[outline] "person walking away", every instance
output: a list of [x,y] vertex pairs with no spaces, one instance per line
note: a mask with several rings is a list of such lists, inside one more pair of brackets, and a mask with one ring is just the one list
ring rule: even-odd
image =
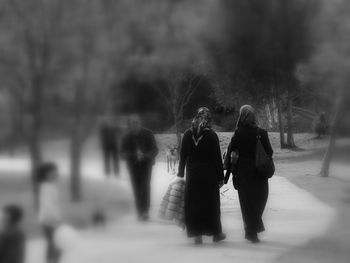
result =
[[315,138],[319,139],[326,135],[328,127],[326,119],[326,114],[325,112],[321,112],[316,118],[314,122],[314,130],[317,135],[317,137]]
[[111,119],[106,119],[100,126],[100,139],[103,156],[105,176],[109,177],[112,173],[117,176],[119,173],[119,143],[118,138],[120,133],[118,127],[114,125]]
[[60,200],[58,186],[58,169],[54,163],[44,163],[38,168],[37,177],[39,184],[39,222],[41,226],[47,246],[46,251],[46,263],[56,263],[60,262],[61,254],[60,250],[55,242],[55,233],[59,226],[61,225],[62,221],[61,203]]
[[188,237],[193,238],[196,244],[202,244],[202,235],[213,236],[213,241],[218,242],[223,240],[227,237],[222,233],[220,203],[220,194],[219,190],[223,183],[224,177],[221,153],[218,136],[211,128],[211,115],[209,109],[203,107],[198,110],[196,115],[193,120],[192,127],[185,132],[183,137],[180,155],[179,171],[178,176],[184,178],[186,168],[185,205],[185,223]]
[[[238,160],[236,165],[234,177],[235,188],[237,188],[238,192],[241,210],[244,223],[245,235],[246,239],[254,243],[259,243],[258,233],[263,232],[265,229],[262,217],[267,201],[269,192],[268,179],[261,176],[257,173],[255,166],[255,159],[257,139],[259,136],[266,153],[271,159],[273,154],[273,150],[270,143],[267,131],[258,127],[254,109],[251,105],[246,105],[241,107],[236,129],[228,148],[227,156],[231,156],[232,151],[238,152]],[[229,172],[225,181],[228,181],[230,174]]]
[[21,227],[21,223],[23,216],[23,212],[22,208],[16,205],[7,205],[2,209],[1,218],[0,243],[0,263],[24,263],[25,253],[25,235]]
[[142,127],[140,118],[136,115],[130,116],[128,131],[123,140],[122,147],[122,151],[123,155],[126,160],[128,169],[129,171],[139,220],[146,221],[149,219],[150,200],[151,192],[151,182],[152,168],[155,162],[155,159],[158,153],[158,149],[154,135],[151,131],[143,127]]

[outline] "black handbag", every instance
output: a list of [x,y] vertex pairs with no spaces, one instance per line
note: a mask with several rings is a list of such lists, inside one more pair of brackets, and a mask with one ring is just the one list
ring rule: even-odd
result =
[[226,170],[226,173],[224,181],[225,185],[228,181],[231,173],[232,173],[232,180],[234,187],[236,190],[238,189],[237,182],[236,166],[239,158],[239,154],[238,151],[231,151],[231,145],[229,145],[228,149],[224,154],[224,170]]
[[265,179],[271,178],[274,175],[275,171],[275,166],[272,158],[267,154],[263,145],[261,141],[261,135],[260,137],[259,127],[257,130],[257,138],[256,149],[255,158],[256,156],[255,163],[256,169],[259,176]]

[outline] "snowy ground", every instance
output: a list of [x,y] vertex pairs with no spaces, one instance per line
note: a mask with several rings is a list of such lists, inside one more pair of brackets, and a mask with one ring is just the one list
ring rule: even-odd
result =
[[[162,144],[160,157],[155,167],[152,185],[153,192],[152,221],[146,224],[141,224],[136,221],[134,214],[127,214],[119,221],[110,223],[105,230],[88,229],[78,233],[78,241],[74,242],[67,251],[63,263],[86,263],[133,262],[155,263],[165,261],[170,262],[210,262],[214,261],[223,262],[268,262],[279,261],[286,253],[290,259],[298,253],[296,249],[307,245],[310,241],[324,236],[334,220],[337,212],[333,204],[322,202],[312,194],[290,182],[287,178],[299,175],[316,175],[320,164],[317,158],[311,158],[315,152],[320,152],[327,142],[310,140],[311,135],[297,135],[297,142],[304,150],[292,152],[285,150],[276,150],[277,168],[276,176],[270,181],[270,196],[265,218],[267,231],[261,236],[263,241],[259,246],[248,243],[243,239],[242,223],[237,195],[230,185],[226,186],[222,189],[222,218],[224,230],[228,235],[228,240],[218,245],[212,244],[208,238],[203,247],[197,248],[186,238],[185,233],[175,226],[159,221],[156,216],[160,200],[173,176],[167,173],[164,161],[164,149],[173,142],[174,135],[162,135],[157,138]],[[84,176],[104,181],[99,146],[96,140],[90,140],[87,145],[84,158],[83,169]],[[45,159],[50,160],[55,160],[59,165],[62,174],[68,174],[67,143],[63,141],[57,141],[45,145]],[[16,158],[11,158],[4,155],[0,157],[0,171],[5,172],[12,171],[18,173],[28,171],[29,165],[25,152],[20,151]],[[27,263],[43,263],[44,247],[41,239],[33,239],[28,242]],[[121,179],[106,181],[106,184],[126,188],[126,194],[132,196],[127,173],[124,166]],[[347,178],[349,168],[345,162],[340,162],[333,165],[332,176]],[[220,134],[221,145],[225,148],[231,134]],[[277,148],[278,143],[276,134],[271,134],[272,143]],[[341,146],[350,145],[349,140],[341,140]]]
[[[335,215],[333,209],[317,200],[309,193],[295,186],[283,177],[277,176],[271,180],[271,193],[265,217],[267,230],[262,236],[263,242],[258,246],[250,244],[243,239],[242,222],[236,193],[229,184],[222,191],[222,218],[224,229],[228,236],[228,240],[219,245],[215,245],[208,239],[205,245],[201,248],[193,246],[191,240],[187,240],[184,232],[177,227],[158,220],[156,215],[160,200],[168,184],[174,176],[166,174],[166,167],[164,163],[158,163],[155,168],[153,180],[153,209],[151,222],[142,224],[136,221],[134,215],[127,215],[121,220],[110,225],[104,230],[89,230],[79,233],[79,240],[67,253],[64,262],[71,263],[81,262],[88,263],[102,262],[107,263],[116,261],[134,263],[143,262],[147,263],[168,262],[212,262],[216,260],[220,262],[270,262],[277,260],[279,256],[296,247],[307,243],[310,239],[323,234],[322,230],[326,230]],[[42,263],[43,247],[41,240],[34,240],[30,243],[27,263]],[[126,177],[120,180],[128,187]]]

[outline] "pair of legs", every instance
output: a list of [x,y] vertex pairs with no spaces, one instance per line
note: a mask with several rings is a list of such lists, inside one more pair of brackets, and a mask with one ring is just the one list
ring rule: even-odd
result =
[[60,249],[56,246],[54,238],[56,228],[52,226],[43,226],[42,228],[47,247],[46,250],[46,263],[57,263],[59,262],[61,257],[61,253]]
[[140,220],[148,220],[149,214],[150,205],[151,189],[151,185],[152,164],[148,162],[136,162],[134,163],[128,163],[133,191],[135,200],[136,209]]
[[194,163],[187,166],[187,176],[185,190],[185,203],[184,207],[185,219],[185,223],[188,237],[193,237],[196,244],[202,244],[202,236],[212,236],[215,243],[225,239],[226,236],[222,233],[219,185],[215,176],[216,169],[210,164]]
[[262,182],[258,182],[255,184],[252,182],[253,185],[246,184],[240,185],[238,191],[240,204],[245,231],[245,238],[250,241],[254,243],[259,242],[258,233],[262,232],[265,230],[263,221],[262,217],[265,207],[267,201],[268,193],[268,183]]
[[119,150],[117,145],[102,145],[103,155],[104,163],[104,167],[106,176],[109,176],[112,172],[116,175],[120,174],[119,173]]

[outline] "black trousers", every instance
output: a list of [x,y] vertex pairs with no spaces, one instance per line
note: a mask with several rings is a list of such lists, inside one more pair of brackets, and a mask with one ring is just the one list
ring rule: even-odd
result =
[[152,163],[148,162],[128,162],[128,166],[130,173],[130,177],[134,195],[135,201],[135,205],[139,216],[148,215],[150,207],[151,185]]
[[119,149],[117,145],[102,145],[103,156],[104,162],[104,167],[106,176],[108,176],[113,172],[115,175],[119,174]]
[[46,263],[58,263],[60,260],[61,256],[61,252],[59,248],[58,249],[55,243],[54,238],[56,228],[55,227],[47,226],[42,226],[44,237],[46,241],[47,246],[46,251]]
[[247,160],[249,161],[241,160],[238,165],[238,175],[237,179],[239,200],[246,234],[249,235],[255,235],[259,233],[264,231],[265,229],[262,217],[268,198],[269,188],[267,180],[263,179],[256,173],[254,161]]

